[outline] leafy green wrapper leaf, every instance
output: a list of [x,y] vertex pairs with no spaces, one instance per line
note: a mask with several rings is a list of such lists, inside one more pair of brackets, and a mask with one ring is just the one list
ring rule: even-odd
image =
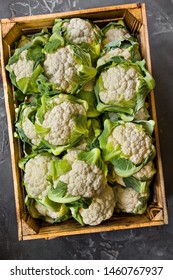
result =
[[51,163],[51,175],[53,178],[55,180],[61,176],[62,175],[71,170],[71,166],[66,159],[59,159],[57,160],[53,160]]
[[56,187],[57,188],[53,188],[53,186],[48,192],[48,198],[53,201],[59,203],[71,203],[76,201],[80,199],[80,196],[76,196],[66,195],[67,189],[67,184],[61,181],[59,181]]

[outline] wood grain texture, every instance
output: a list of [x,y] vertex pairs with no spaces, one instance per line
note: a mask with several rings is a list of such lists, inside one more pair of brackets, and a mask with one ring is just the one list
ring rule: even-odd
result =
[[8,61],[10,54],[10,49],[14,42],[19,39],[22,34],[35,32],[45,27],[50,27],[53,25],[55,18],[63,18],[78,17],[91,19],[101,27],[111,21],[120,19],[124,19],[129,30],[139,31],[139,37],[141,45],[142,56],[145,58],[147,67],[151,74],[151,64],[149,43],[145,3],[140,5],[132,4],[106,7],[68,12],[15,18],[11,19],[2,19],[0,22],[0,42],[2,66],[2,77],[4,89],[9,135],[14,185],[16,209],[18,226],[18,234],[19,240],[24,240],[44,238],[47,239],[76,234],[81,234],[125,229],[160,225],[168,223],[167,210],[166,204],[164,182],[160,149],[157,120],[154,95],[154,90],[149,94],[149,100],[151,111],[151,115],[156,124],[154,135],[156,142],[157,156],[155,162],[158,171],[152,184],[153,192],[153,199],[147,210],[146,214],[137,216],[120,214],[114,216],[109,220],[97,226],[92,227],[88,226],[82,227],[75,221],[68,221],[52,226],[44,223],[32,218],[27,214],[24,202],[24,196],[21,184],[21,172],[18,167],[18,160],[21,156],[20,147],[18,140],[14,138],[13,130],[15,117],[15,108],[17,105],[13,95],[13,89],[7,73],[5,67]]

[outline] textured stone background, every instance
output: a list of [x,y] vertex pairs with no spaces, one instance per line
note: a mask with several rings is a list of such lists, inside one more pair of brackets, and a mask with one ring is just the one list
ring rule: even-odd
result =
[[[48,241],[43,240],[31,241],[17,241],[17,225],[16,220],[12,177],[8,136],[2,82],[0,82],[0,259],[73,259],[103,259],[107,260],[120,259],[173,259],[173,188],[172,184],[173,152],[173,132],[172,128],[173,112],[173,39],[173,0],[148,0],[140,2],[146,2],[147,6],[147,10],[151,51],[153,74],[157,85],[155,90],[161,148],[165,180],[166,192],[168,206],[169,224],[164,226],[122,231],[109,232],[79,236],[63,237]],[[114,0],[55,0],[0,0],[0,18],[32,15],[62,11],[66,11],[79,9],[126,3],[132,3],[136,1]]]

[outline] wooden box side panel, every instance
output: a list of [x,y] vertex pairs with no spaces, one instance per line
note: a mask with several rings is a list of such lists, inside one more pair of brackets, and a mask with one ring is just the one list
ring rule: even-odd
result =
[[[19,141],[18,139],[14,137],[14,129],[15,115],[16,101],[13,94],[13,87],[11,84],[9,77],[6,72],[5,67],[8,61],[10,52],[10,45],[15,39],[20,37],[20,32],[19,35],[16,28],[12,27],[15,32],[9,32],[7,35],[7,42],[9,39],[9,44],[6,44],[5,40],[2,39],[3,35],[2,24],[0,24],[0,32],[1,40],[0,44],[1,54],[1,61],[2,69],[1,73],[2,77],[4,92],[5,103],[8,128],[9,139],[11,155],[11,160],[13,177],[14,191],[15,198],[16,212],[18,227],[18,236],[19,240],[23,239],[23,233],[24,229],[23,226],[22,221],[25,221],[26,208],[24,202],[24,198],[23,193],[24,189],[22,189],[21,182],[21,172],[18,166],[18,162],[21,156]],[[35,230],[36,228],[38,233],[38,226],[37,228],[38,221],[31,218],[33,221],[32,225]],[[12,36],[11,38],[11,34],[13,34]]]
[[[159,208],[160,208],[163,214],[163,219],[165,224],[169,223],[168,222],[167,208],[166,204],[165,189],[164,181],[162,164],[160,148],[159,134],[157,118],[155,102],[154,91],[151,91],[149,95],[150,108],[151,114],[152,119],[155,121],[155,131],[154,129],[155,144],[157,153],[155,161],[156,167],[158,171],[155,176],[155,180],[154,185],[155,185],[154,192],[154,200],[153,202],[157,203],[158,207]],[[142,56],[144,57],[146,61],[146,65],[149,72],[152,73],[151,61],[150,52],[149,39],[147,22],[146,7],[144,3],[141,4],[142,8],[142,14],[143,22],[142,26],[140,30],[140,36],[141,46]]]
[[66,221],[56,225],[49,225],[43,224],[40,228],[38,234],[31,235],[29,234],[23,237],[24,240],[35,239],[43,239],[41,238],[47,239],[58,238],[56,237],[64,236],[82,234],[89,234],[99,232],[101,232],[119,230],[144,227],[162,225],[164,221],[160,220],[152,221],[145,215],[130,215],[132,216],[124,215],[119,216],[114,216],[109,220],[108,220],[97,226],[87,226],[83,227],[77,223],[73,220]]
[[[96,19],[97,17],[101,19],[108,18],[108,13],[113,15],[117,15],[116,13],[119,13],[120,10],[124,10],[127,9],[133,12],[136,17],[140,17],[138,13],[140,6],[139,4],[135,3],[132,4],[128,4],[113,6],[101,7],[97,8],[93,8],[81,10],[71,11],[65,12],[61,12],[50,14],[39,15],[22,17],[10,18],[2,19],[1,22],[6,24],[13,23],[29,23],[34,24],[34,27],[40,23],[44,23],[48,24],[52,19],[52,23],[53,22],[55,18],[63,18],[80,17],[84,17],[92,19]],[[116,16],[116,18],[113,16],[114,20],[119,18]],[[134,9],[138,9],[138,11],[136,10]]]
[[[21,217],[21,215],[24,209],[23,206],[23,197],[21,191],[20,174],[19,170],[17,166],[19,152],[17,139],[14,139],[14,134],[13,136],[14,131],[13,126],[15,118],[15,110],[13,100],[13,93],[11,85],[6,73],[5,68],[6,62],[8,59],[9,52],[8,45],[6,45],[1,39],[1,56],[2,74],[2,78],[4,90],[5,102],[8,127],[9,140],[10,144],[11,158],[13,177],[14,187],[15,198],[16,210],[18,226],[18,229],[19,239],[22,234]],[[1,30],[1,37],[2,35],[2,28]]]

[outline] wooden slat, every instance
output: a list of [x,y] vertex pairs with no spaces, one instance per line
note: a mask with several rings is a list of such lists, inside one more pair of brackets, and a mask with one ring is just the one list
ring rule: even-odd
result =
[[47,21],[50,19],[54,20],[57,17],[68,18],[78,16],[87,15],[89,19],[90,18],[91,18],[93,14],[98,14],[100,18],[101,13],[103,14],[107,12],[114,12],[119,10],[128,9],[134,9],[139,8],[139,5],[136,3],[132,4],[128,4],[113,6],[101,7],[88,9],[72,11],[55,13],[42,15],[28,16],[12,18],[2,19],[1,22],[6,24],[11,23],[21,22],[26,23],[30,22],[33,23],[42,21],[43,22]]
[[164,225],[162,220],[152,221],[149,220],[146,215],[142,215],[142,216],[139,215],[135,216],[121,215],[118,217],[114,217],[112,218],[108,221],[104,222],[100,225],[96,226],[85,226],[83,227],[78,224],[74,221],[70,221],[62,223],[56,226],[42,226],[40,229],[39,233],[36,235],[27,235],[23,237],[23,240],[34,239],[51,239],[63,236],[73,235],[84,234],[89,234],[98,232],[120,230],[136,228],[152,226]]
[[[156,166],[158,171],[156,175],[156,179],[155,190],[157,194],[158,200],[158,205],[159,205],[164,208],[163,209],[163,215],[164,223],[167,224],[168,222],[168,218],[166,202],[165,197],[165,188],[164,181],[162,164],[160,146],[159,134],[157,118],[156,107],[155,102],[154,91],[151,91],[149,98],[150,98],[150,102],[151,106],[150,105],[152,119],[155,121],[155,129],[154,133],[155,139],[155,143],[157,154],[156,162]],[[142,8],[142,12],[143,24],[141,28],[140,34],[142,50],[142,53],[146,61],[147,67],[149,72],[152,74],[151,60],[150,53],[149,38],[148,33],[148,29],[146,12],[146,8],[144,3],[141,4]]]
[[10,22],[10,21],[7,23],[3,23],[2,20],[0,20],[1,24],[1,34],[2,38],[4,38],[15,24],[17,23],[14,22]]
[[[8,126],[9,138],[11,154],[11,159],[13,175],[14,189],[15,197],[16,211],[18,226],[18,235],[20,240],[22,237],[21,213],[23,213],[23,206],[24,202],[23,201],[23,197],[21,191],[21,185],[20,174],[18,166],[18,158],[19,156],[17,139],[14,139],[13,128],[14,124],[15,116],[13,97],[12,87],[5,70],[5,66],[9,56],[9,46],[4,43],[2,39],[1,39],[0,46],[1,52],[2,77],[4,92],[6,111]],[[2,38],[2,25],[0,25],[0,34],[1,38]]]

